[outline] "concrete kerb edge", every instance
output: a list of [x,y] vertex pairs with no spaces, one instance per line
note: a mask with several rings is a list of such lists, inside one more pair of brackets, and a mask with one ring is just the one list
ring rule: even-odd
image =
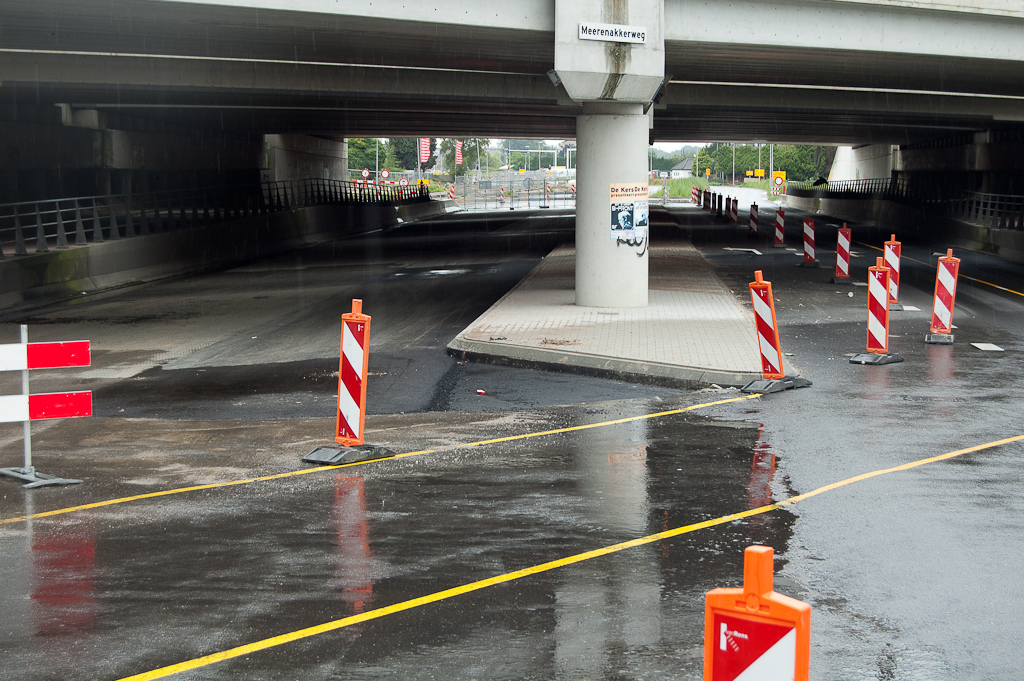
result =
[[628,382],[674,388],[700,388],[716,385],[723,387],[740,387],[762,376],[758,373],[732,372],[659,363],[534,348],[512,345],[468,340],[457,336],[447,346],[448,354],[458,359],[523,368],[531,368],[620,380]]

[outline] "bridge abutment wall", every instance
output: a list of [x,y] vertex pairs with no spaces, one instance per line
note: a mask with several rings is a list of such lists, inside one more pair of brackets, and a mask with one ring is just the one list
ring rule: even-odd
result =
[[410,219],[443,212],[443,206],[435,202],[402,206],[382,202],[313,206],[205,226],[97,243],[0,260],[0,309],[8,311],[49,303],[81,298],[96,292],[192,273],[229,267],[258,258],[337,238],[356,231],[371,230],[397,223],[400,214]]

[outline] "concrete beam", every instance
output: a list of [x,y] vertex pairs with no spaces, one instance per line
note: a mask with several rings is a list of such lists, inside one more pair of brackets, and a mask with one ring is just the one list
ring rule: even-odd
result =
[[793,45],[805,48],[900,55],[905,59],[918,55],[944,56],[958,58],[1024,61],[1024,41],[1019,39],[1024,29],[1024,17],[983,13],[937,11],[910,6],[894,6],[890,3],[837,2],[833,0],[780,0],[767,5],[762,0],[665,0],[666,48],[673,42],[711,42],[721,45]]

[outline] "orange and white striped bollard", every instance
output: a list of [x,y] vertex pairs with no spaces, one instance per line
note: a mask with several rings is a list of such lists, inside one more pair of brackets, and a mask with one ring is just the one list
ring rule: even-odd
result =
[[836,268],[832,283],[849,283],[850,261],[850,251],[852,240],[852,230],[845,225],[838,230],[837,236],[836,257]]
[[342,315],[341,358],[339,368],[339,381],[338,404],[336,424],[336,442],[345,446],[361,445],[364,441],[364,432],[368,360],[368,346],[371,317],[362,313],[362,299],[353,299],[351,312]]
[[749,234],[752,236],[756,236],[758,228],[758,218],[759,216],[757,203],[753,203],[750,207],[749,226]]
[[895,239],[894,233],[889,241],[884,242],[884,258],[886,265],[890,269],[889,292],[889,299],[890,309],[895,310],[903,310],[902,306],[898,305],[898,300],[900,269],[901,243]]
[[890,277],[890,269],[885,266],[883,258],[878,257],[875,266],[869,267],[869,293],[867,327],[867,352],[883,354],[888,352],[888,333],[889,321],[888,298],[888,288]]
[[813,220],[809,217],[805,217],[803,221],[803,265],[810,265],[816,264],[815,239],[815,225]]
[[952,255],[952,249],[947,249],[947,255],[939,258],[937,266],[936,280],[930,329],[930,333],[926,335],[925,342],[935,344],[952,344],[954,340],[952,320],[960,260]]
[[780,208],[776,211],[774,238],[774,247],[783,247],[785,244],[784,240],[785,224],[785,213],[784,209]]
[[782,354],[774,305],[771,283],[763,280],[762,270],[757,270],[755,274],[755,281],[749,284],[756,321],[756,328],[761,359],[763,379],[780,379],[785,377],[783,367]]

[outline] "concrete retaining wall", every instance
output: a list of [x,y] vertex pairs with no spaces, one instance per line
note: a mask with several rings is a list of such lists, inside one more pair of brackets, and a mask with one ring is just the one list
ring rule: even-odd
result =
[[237,264],[256,258],[335,238],[351,232],[376,229],[397,223],[400,215],[404,221],[445,214],[445,207],[438,202],[398,205],[388,204],[352,204],[315,206],[213,225],[129,238],[0,260],[0,310],[10,311],[42,304],[67,300],[103,290]]

